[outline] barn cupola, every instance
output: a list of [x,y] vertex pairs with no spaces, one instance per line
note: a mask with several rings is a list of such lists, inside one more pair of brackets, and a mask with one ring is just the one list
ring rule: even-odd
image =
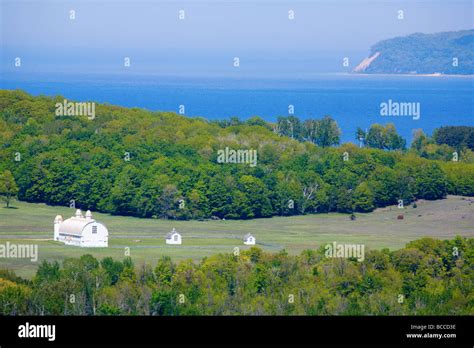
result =
[[92,214],[90,210],[88,210],[87,209],[86,214],[85,216],[87,220],[91,220],[92,218]]
[[59,232],[60,226],[63,222],[63,219],[61,215],[57,215],[54,220],[54,240],[59,240]]
[[80,218],[82,217],[82,213],[80,209],[77,209],[75,213],[75,217]]

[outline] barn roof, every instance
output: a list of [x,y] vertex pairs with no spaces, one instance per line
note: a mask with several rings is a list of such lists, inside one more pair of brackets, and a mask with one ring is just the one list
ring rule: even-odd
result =
[[[92,218],[92,213],[88,210],[85,217],[82,214],[81,210],[77,209],[74,216],[61,222],[62,218],[59,216],[56,217],[55,222],[59,222],[59,233],[63,233],[73,235],[81,235],[85,227],[89,224],[94,223],[101,224]],[[106,230],[108,235],[107,228]],[[61,220],[57,219],[61,218]]]
[[95,222],[95,220],[76,217],[72,217],[70,218],[65,220],[60,224],[59,229],[59,233],[65,233],[69,234],[82,235],[82,230],[83,232],[84,227],[90,223]]
[[244,240],[246,240],[250,238],[250,237],[254,237],[249,233],[244,236]]

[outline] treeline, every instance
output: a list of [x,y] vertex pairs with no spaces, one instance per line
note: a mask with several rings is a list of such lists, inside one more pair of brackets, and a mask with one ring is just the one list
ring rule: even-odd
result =
[[[405,205],[418,199],[440,199],[449,194],[474,196],[474,164],[467,161],[468,155],[461,154],[456,163],[449,158],[434,161],[423,158],[413,149],[406,151],[386,151],[400,142],[392,126],[372,126],[376,129],[365,136],[369,141],[371,135],[383,134],[388,140],[368,142],[376,148],[359,148],[353,144],[344,144],[337,148],[331,145],[339,143],[339,127],[330,117],[302,122],[302,128],[282,117],[275,126],[256,117],[243,123],[234,118],[223,124],[185,117],[167,112],[152,112],[136,108],[130,109],[107,105],[96,105],[96,119],[90,120],[84,116],[55,116],[55,103],[63,103],[63,97],[33,97],[21,91],[0,91],[0,177],[12,188],[21,200],[68,206],[73,203],[79,208],[132,216],[178,219],[205,219],[212,218],[241,219],[335,211],[350,213],[354,211],[365,212],[403,200]],[[236,150],[257,149],[258,162],[256,167],[243,163],[217,163],[217,152],[227,147]],[[7,171],[12,172],[15,183],[10,182],[11,177]],[[306,129],[301,137],[299,129]]]
[[78,259],[68,258],[61,263],[43,261],[32,280],[25,280],[6,270],[0,270],[0,315],[470,315],[474,315],[473,266],[474,239],[457,238],[443,241],[426,238],[411,242],[404,248],[396,251],[372,250],[365,253],[365,258],[361,263],[354,259],[325,258],[323,247],[318,251],[306,250],[298,256],[290,256],[284,251],[272,254],[255,247],[237,254],[220,254],[204,259],[198,264],[185,260],[177,264],[166,257],[161,258],[156,265],[135,265],[129,257],[120,262],[109,257],[100,261],[87,254]]
[[411,145],[411,151],[421,157],[434,160],[449,161],[455,161],[459,160],[466,163],[474,163],[474,127],[462,126],[446,126],[435,129],[433,136],[428,136],[420,129],[414,131],[412,144]]
[[[223,128],[242,125],[263,126],[281,136],[286,136],[302,142],[310,142],[322,147],[327,147],[340,144],[341,131],[336,121],[329,116],[325,116],[321,119],[307,119],[303,121],[296,116],[280,116],[275,124],[265,121],[258,116],[254,116],[243,122],[237,117],[232,117],[228,119],[210,121]],[[410,148],[411,152],[425,158],[450,161],[455,150],[461,158],[462,153],[463,162],[474,163],[474,126],[444,126],[434,130],[432,138],[419,129],[415,130],[413,136],[413,141]],[[376,149],[389,150],[406,150],[407,141],[397,133],[394,124],[389,123],[385,125],[373,124],[366,130],[358,127],[355,134],[355,140],[362,146]]]

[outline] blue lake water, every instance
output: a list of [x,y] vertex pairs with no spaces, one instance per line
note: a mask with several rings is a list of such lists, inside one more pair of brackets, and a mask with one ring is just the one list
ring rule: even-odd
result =
[[[315,118],[331,115],[338,123],[342,131],[342,142],[355,141],[354,134],[357,127],[365,128],[375,123],[394,123],[399,133],[409,141],[412,137],[412,130],[421,128],[430,135],[435,128],[446,125],[474,125],[474,77],[386,76],[340,75],[333,74],[319,75],[303,80],[285,79],[170,77],[135,75],[76,75],[10,74],[1,76],[0,89],[22,89],[34,95],[61,95],[70,100],[83,101],[93,101],[131,107],[139,107],[151,110],[178,111],[179,105],[184,105],[186,116],[200,116],[210,119],[220,119],[235,116],[245,119],[257,115],[269,121],[275,121],[277,117],[288,115],[288,105],[294,105],[294,114],[302,119]],[[408,116],[380,116],[380,104],[389,100],[396,102],[409,102],[420,103],[420,118],[416,120]]]

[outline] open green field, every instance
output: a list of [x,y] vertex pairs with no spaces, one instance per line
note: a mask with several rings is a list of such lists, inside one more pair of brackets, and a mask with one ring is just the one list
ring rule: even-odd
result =
[[[183,221],[148,219],[93,213],[95,219],[105,224],[109,230],[109,248],[84,248],[69,246],[53,241],[53,220],[56,215],[62,215],[64,219],[72,216],[75,210],[67,207],[19,202],[13,202],[14,209],[0,208],[0,243],[39,244],[39,260],[35,263],[27,259],[11,259],[0,258],[0,268],[8,268],[14,270],[20,276],[31,277],[41,260],[61,260],[67,257],[76,257],[89,253],[100,259],[107,256],[123,259],[126,248],[130,248],[130,255],[138,265],[145,261],[154,265],[161,256],[169,254],[175,261],[189,258],[196,260],[220,252],[232,252],[235,246],[246,250],[241,237],[250,232],[256,237],[258,246],[267,251],[287,250],[291,254],[298,254],[305,249],[316,249],[329,242],[365,244],[366,248],[377,249],[386,248],[395,249],[403,247],[407,242],[427,236],[442,239],[450,239],[457,235],[474,237],[474,197],[449,196],[447,199],[435,201],[418,201],[416,210],[410,206],[400,209],[394,206],[380,209],[368,214],[356,214],[357,220],[351,221],[348,215],[334,213],[250,220],[204,221]],[[174,227],[183,235],[183,244],[178,246],[166,245],[164,237]],[[404,214],[404,220],[397,220],[398,214]]]

